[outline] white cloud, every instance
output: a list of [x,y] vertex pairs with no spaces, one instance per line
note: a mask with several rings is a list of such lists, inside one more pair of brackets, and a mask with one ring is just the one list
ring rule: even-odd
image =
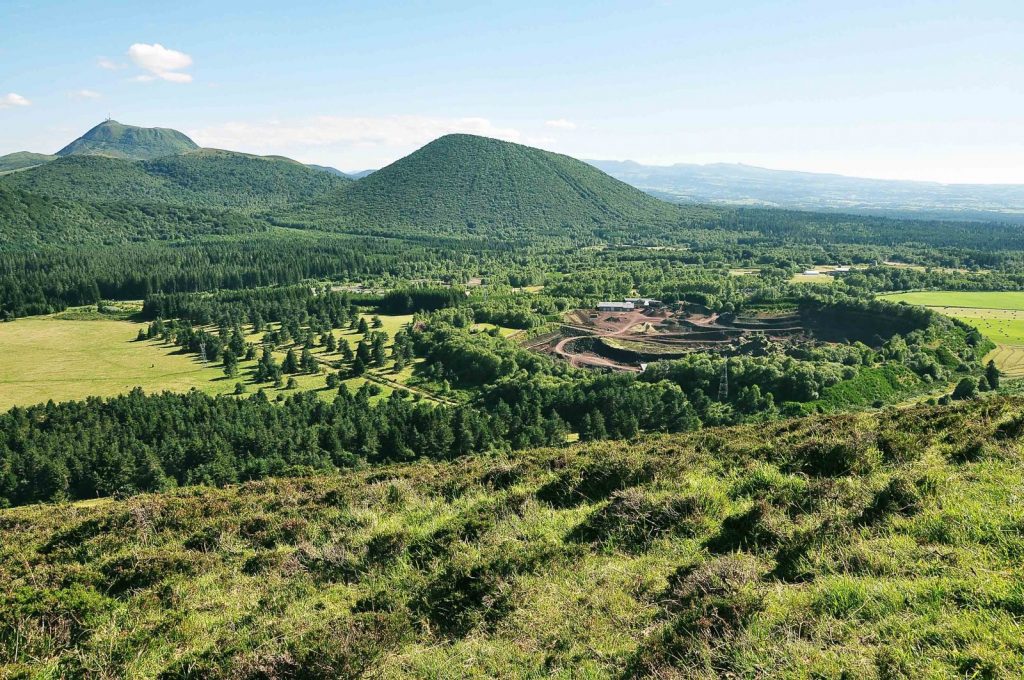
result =
[[118,70],[123,68],[126,66],[122,63],[119,63],[106,57],[97,57],[97,65],[101,68],[108,70]]
[[97,99],[101,97],[100,93],[93,90],[85,89],[80,89],[80,90],[69,92],[69,97],[76,99]]
[[575,122],[562,118],[561,119],[547,120],[544,124],[548,127],[564,130],[574,130],[577,126]]
[[186,132],[203,146],[267,154],[281,154],[308,162],[336,163],[352,168],[385,163],[410,152],[440,136],[451,133],[467,133],[513,141],[523,141],[523,135],[516,129],[497,126],[488,119],[479,117],[443,118],[420,116],[350,117],[320,116],[293,121],[232,122]]
[[16,107],[23,107],[28,106],[32,103],[26,98],[13,92],[2,96],[0,96],[0,109],[4,109]]
[[192,75],[181,72],[192,65],[193,61],[191,56],[182,52],[166,48],[158,43],[151,44],[135,43],[129,49],[127,53],[132,62],[148,73],[136,77],[135,80],[144,82],[159,79],[177,83],[187,83],[192,81]]

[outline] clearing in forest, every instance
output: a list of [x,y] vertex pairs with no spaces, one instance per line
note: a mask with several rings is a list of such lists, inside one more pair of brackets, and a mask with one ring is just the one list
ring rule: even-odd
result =
[[[138,386],[148,392],[197,390],[209,394],[232,394],[240,381],[251,394],[262,386],[272,398],[280,392],[315,390],[326,398],[333,398],[334,391],[326,389],[324,374],[297,374],[297,389],[274,388],[269,384],[258,385],[251,382],[256,360],[240,361],[238,377],[226,378],[220,362],[201,363],[195,355],[182,353],[179,348],[158,340],[136,341],[138,332],[148,324],[113,318],[76,317],[73,311],[61,315],[31,317],[0,325],[0,413],[14,406],[26,406],[51,400],[62,401],[83,399],[89,396],[107,397],[126,393]],[[371,379],[382,389],[377,398],[385,397],[412,375],[409,366],[403,373],[394,374],[390,360],[385,368],[370,368],[365,376],[344,381],[352,391]],[[412,319],[411,315],[380,316],[390,349],[395,333]],[[336,338],[347,340],[353,349],[362,337],[356,330],[335,329]],[[311,351],[320,360],[336,360],[341,356],[326,357],[321,346]],[[248,334],[245,340],[259,344],[261,334]],[[287,347],[273,353],[279,362],[283,360]],[[369,323],[373,315],[363,314]]]
[[989,356],[1006,375],[1013,378],[1024,377],[1024,292],[1016,291],[923,291],[880,296],[890,301],[899,301],[926,306],[946,315],[959,319],[975,327],[999,346]]

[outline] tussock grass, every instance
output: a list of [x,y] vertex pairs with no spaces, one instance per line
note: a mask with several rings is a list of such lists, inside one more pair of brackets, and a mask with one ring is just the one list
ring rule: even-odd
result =
[[262,480],[224,489],[188,488],[118,500],[0,510],[0,677],[282,678],[343,677],[551,677],[1016,678],[1024,664],[1024,532],[1023,399],[1001,397],[952,405],[811,418],[564,448],[352,471],[338,476]]

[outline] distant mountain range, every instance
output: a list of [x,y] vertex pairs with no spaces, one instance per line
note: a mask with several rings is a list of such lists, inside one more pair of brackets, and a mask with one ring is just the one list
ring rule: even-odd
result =
[[[0,174],[32,168],[61,158],[73,156],[97,156],[126,160],[148,160],[189,153],[200,149],[199,145],[183,133],[169,128],[148,128],[126,125],[114,120],[106,120],[91,129],[64,147],[55,154],[48,154],[23,151],[0,156]],[[370,174],[374,170],[365,170],[353,173],[346,173],[333,167],[309,164],[306,167],[349,179],[357,179]],[[279,156],[263,157],[294,162],[289,159]],[[254,158],[258,156],[239,154]]]
[[53,156],[23,153],[6,156],[7,167],[19,167],[0,176],[0,223],[5,215],[21,241],[41,240],[52,243],[132,238],[137,226],[138,239],[193,230],[183,220],[209,225],[212,233],[238,233],[276,226],[418,238],[458,236],[523,240],[538,236],[599,241],[610,233],[652,236],[655,230],[672,230],[703,209],[683,208],[653,197],[581,161],[538,149],[484,137],[461,134],[446,135],[380,170],[363,172],[357,181],[334,168],[304,165],[287,158],[201,148],[175,130],[133,127],[107,120]]
[[308,167],[326,172],[333,175],[353,179],[360,179],[374,172],[376,170],[371,169],[347,173],[330,166],[325,166],[313,164],[306,164]]
[[[922,188],[952,196],[950,188],[922,183],[894,183],[798,173],[780,173],[742,166],[675,166],[657,169],[632,163],[587,163],[571,157],[505,141],[464,134],[448,134],[381,169],[354,180],[334,168],[305,165],[287,158],[201,148],[176,130],[134,127],[107,120],[53,156],[24,152],[0,158],[0,167],[13,168],[0,176],[0,236],[24,245],[168,240],[205,235],[244,234],[283,228],[431,241],[468,238],[528,245],[538,241],[580,244],[677,242],[685,232],[696,238],[721,238],[721,232],[784,234],[793,239],[828,237],[841,242],[935,242],[936,222],[895,222],[838,213],[875,210],[931,218],[938,209],[957,217],[997,216],[1005,222],[1013,217],[1013,187],[991,188],[990,203],[926,202]],[[956,224],[958,243],[980,243],[1017,226]],[[748,210],[722,205],[693,205],[693,201],[835,210],[835,215],[776,210]],[[617,179],[594,166],[602,166],[647,191]],[[890,203],[870,202],[867,187]],[[993,204],[1006,211],[984,213]],[[893,186],[910,185],[901,195]]]
[[672,220],[660,202],[645,202],[613,178],[667,202],[778,208],[927,219],[992,220],[1024,224],[1024,185],[974,185],[868,179],[829,174],[774,170],[738,164],[652,166],[629,161],[581,161],[537,149],[469,135],[447,135],[383,169],[346,173],[330,166],[302,164],[280,156],[262,157],[228,151],[202,149],[185,134],[169,128],[142,128],[107,119],[54,154],[19,152],[0,157],[0,174],[7,187],[64,199],[141,201],[253,211],[299,203],[330,205],[335,216],[361,225],[371,221],[376,225],[416,222],[445,231],[467,228],[576,228],[592,223]]
[[667,166],[644,165],[631,161],[590,160],[590,164],[615,177],[660,198],[672,201],[819,210],[937,219],[992,219],[1024,222],[1024,185],[980,185],[870,179],[828,174],[774,170],[739,164],[678,164]]

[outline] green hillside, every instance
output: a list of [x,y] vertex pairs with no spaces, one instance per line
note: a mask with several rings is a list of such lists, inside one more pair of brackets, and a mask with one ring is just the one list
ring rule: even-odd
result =
[[107,120],[93,128],[57,152],[57,156],[82,155],[97,155],[136,160],[150,159],[197,149],[198,145],[182,133],[172,129],[162,128],[147,128],[125,125],[113,120]]
[[378,468],[333,476],[252,482],[226,489],[190,488],[124,499],[0,510],[0,674],[15,677],[544,677],[1015,678],[1024,664],[1022,573],[1024,506],[1015,501],[1024,485],[1020,440],[1024,427],[1024,400],[999,398],[950,406],[803,419],[647,439],[523,452],[513,459],[491,456]]
[[307,167],[321,171],[333,175],[346,178],[352,179],[350,176],[334,167],[314,164],[306,164],[306,168]]
[[62,199],[96,201],[124,201],[210,208],[228,208],[249,212],[313,200],[347,185],[350,180],[312,169],[291,160],[278,157],[262,157],[227,151],[201,149],[146,161],[137,161],[90,155],[64,157],[42,166],[2,177],[0,185]]
[[0,173],[9,172],[34,167],[48,162],[54,160],[57,156],[30,152],[15,152],[0,157]]
[[683,216],[682,209],[651,197],[638,190],[608,176],[593,167],[569,157],[503,141],[462,134],[443,136],[408,156],[360,180],[325,204],[329,213],[349,227],[383,230],[410,229],[439,233],[492,235],[506,237],[520,237],[537,234],[565,236],[572,233],[593,234],[609,227],[621,228],[679,223]]
[[133,242],[154,242],[189,239],[199,236],[247,233],[267,230],[270,226],[263,221],[232,212],[180,206],[146,206],[121,202],[92,203],[87,201],[52,198],[5,187],[0,183],[0,252],[23,251],[41,246],[76,247],[84,244],[97,245],[115,245]]

